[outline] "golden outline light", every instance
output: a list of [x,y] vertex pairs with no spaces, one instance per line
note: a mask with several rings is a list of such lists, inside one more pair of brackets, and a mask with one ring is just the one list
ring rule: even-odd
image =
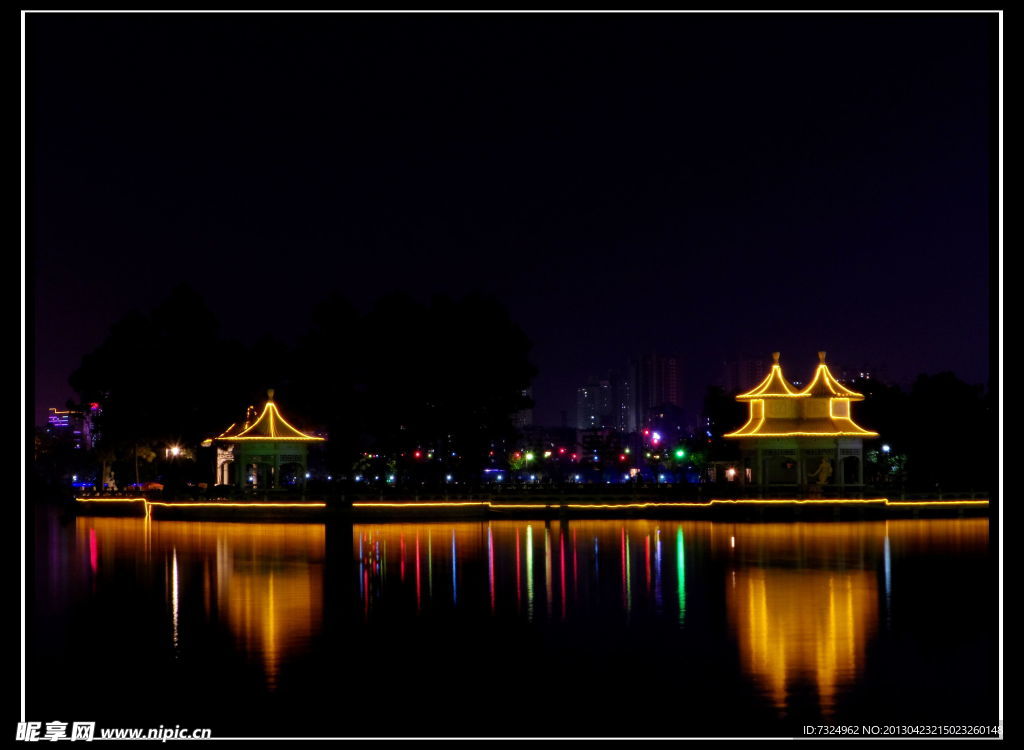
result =
[[863,401],[865,394],[850,389],[837,380],[829,371],[828,366],[822,363],[814,374],[814,379],[811,380],[807,387],[800,391],[800,395],[816,395],[813,391],[819,380],[823,381],[822,388],[827,390],[832,395],[841,395],[841,397],[855,401]]
[[863,400],[864,396],[847,388],[838,382],[831,373],[826,364],[822,361],[818,366],[813,379],[808,385],[799,395],[803,396],[820,395],[813,392],[818,385],[819,381],[823,381],[822,389],[826,390],[833,396],[838,396],[854,400]]
[[76,497],[76,502],[145,502],[148,500],[144,497],[132,498],[90,498]]
[[[754,389],[735,397],[737,401],[750,401],[750,408],[747,422],[737,430],[723,434],[722,438],[755,438],[764,439],[794,437],[877,437],[879,433],[859,427],[852,419],[852,410],[848,407],[846,416],[835,416],[834,401],[841,400],[848,404],[855,400],[863,400],[864,396],[842,386],[832,375],[825,362],[825,351],[818,354],[820,362],[814,377],[809,385],[798,393],[792,391],[782,376],[778,352],[773,352],[774,363],[768,376]],[[792,430],[788,431],[761,431],[769,421],[765,414],[764,398],[809,397],[821,397],[830,396],[829,407],[829,418],[836,429],[829,431]],[[760,415],[755,414],[759,403]]]
[[723,435],[723,437],[764,438],[787,437],[861,437],[878,436],[877,432],[864,430],[862,431],[809,432],[805,431],[775,432],[773,433],[755,433],[743,434],[736,432]]
[[[829,414],[830,418],[835,419],[837,418],[849,420],[851,412],[850,408],[851,398],[830,398],[829,403]],[[838,401],[846,405],[846,414],[840,415],[835,415],[835,406]]]
[[[476,507],[498,510],[516,509],[547,510],[565,508],[576,510],[676,507],[710,508],[717,505],[810,505],[824,506],[865,505],[924,508],[942,506],[989,506],[990,500],[946,500],[900,501],[886,498],[852,499],[712,499],[707,502],[651,502],[612,504],[606,503],[556,503],[508,504],[489,501],[471,501],[401,502],[353,502],[351,508],[406,509]],[[144,504],[148,515],[151,506],[188,508],[205,507],[259,508],[325,508],[327,503],[319,502],[285,503],[259,502],[174,502],[152,501],[145,498],[91,498],[77,497],[75,502],[86,503],[90,502],[121,503],[140,502]]]
[[[755,419],[759,419],[757,426],[750,430],[751,435],[757,433],[764,424],[765,420],[765,412],[763,399],[750,400],[749,416],[747,423],[737,430],[723,435],[723,437],[743,436]],[[760,405],[760,414],[756,418],[754,413],[756,410],[755,405]]]
[[809,394],[798,392],[787,382],[782,374],[781,367],[776,360],[765,379],[753,389],[745,393],[735,396],[736,400],[743,400],[766,397],[789,398],[802,397]]
[[180,502],[180,503],[156,501],[146,501],[150,506],[173,507],[232,507],[265,508],[269,507],[280,508],[325,508],[327,503],[321,502],[314,502],[294,503],[286,502],[282,503],[266,502],[239,503],[225,502]]
[[[290,424],[281,414],[273,400],[268,399],[261,414],[254,423],[248,426],[236,435],[227,435],[231,427],[215,439],[227,442],[244,441],[279,442],[305,442],[324,441],[325,438],[307,435]],[[269,423],[270,435],[247,436],[247,434],[261,426],[265,419]],[[291,434],[278,435],[277,424],[278,420]]]
[[887,498],[849,499],[836,498],[834,499],[713,499],[708,502],[654,502],[611,504],[567,503],[503,504],[490,501],[455,502],[356,502],[352,503],[352,508],[398,508],[457,507],[475,506],[497,509],[558,509],[563,507],[575,509],[603,509],[669,507],[699,507],[706,508],[718,505],[864,505],[924,507],[935,506],[989,506],[990,500],[960,500],[894,501]]
[[150,506],[171,507],[232,507],[255,508],[325,508],[327,503],[321,502],[190,502],[176,502],[152,501],[144,497],[134,498],[99,498],[75,497],[76,502],[82,503],[95,502],[118,503],[141,502],[145,504],[147,511]]

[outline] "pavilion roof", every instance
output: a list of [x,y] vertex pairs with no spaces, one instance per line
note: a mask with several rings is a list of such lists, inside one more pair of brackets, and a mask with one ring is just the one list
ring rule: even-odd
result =
[[766,398],[792,398],[806,395],[797,391],[784,377],[779,362],[780,352],[772,352],[773,364],[768,375],[759,384],[749,391],[736,396],[736,400],[746,400]]
[[864,396],[847,388],[838,382],[831,373],[825,362],[825,351],[819,351],[819,364],[812,380],[800,393],[801,396],[816,396],[821,397],[844,398],[852,400],[863,400]]
[[249,428],[256,420],[256,414],[254,406],[250,405],[247,409],[246,417],[243,423],[233,423],[220,434],[212,439],[217,440],[224,439],[238,434]]
[[254,409],[250,406],[245,422],[240,426],[234,424],[212,440],[227,442],[258,440],[267,441],[283,441],[306,442],[323,441],[324,438],[303,433],[286,421],[273,400],[273,390],[268,390],[268,399],[260,415],[256,418]]
[[[740,428],[723,436],[729,438],[815,437],[873,437],[879,434],[863,428],[856,424],[849,415],[849,408],[840,409],[840,414],[835,413],[834,406],[837,402],[863,400],[864,396],[841,385],[832,375],[825,363],[825,352],[819,352],[819,365],[815,376],[807,387],[798,392],[783,378],[778,362],[779,354],[775,351],[772,371],[757,387],[735,398],[751,402],[749,420]],[[767,416],[762,399],[772,398],[829,397],[829,416],[792,418]]]

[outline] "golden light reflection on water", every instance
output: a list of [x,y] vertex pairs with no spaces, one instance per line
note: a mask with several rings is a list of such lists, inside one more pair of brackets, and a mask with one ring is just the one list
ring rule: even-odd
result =
[[767,568],[746,568],[735,572],[727,588],[728,617],[736,630],[742,664],[745,670],[766,687],[775,706],[780,709],[787,708],[793,686],[802,680],[814,684],[822,712],[832,713],[837,688],[852,683],[864,668],[867,644],[874,634],[878,621],[878,589],[874,571],[829,572]]
[[[202,607],[203,620],[220,620],[227,625],[241,651],[262,665],[269,688],[276,685],[283,662],[305,649],[322,624],[325,530],[322,524],[279,524],[155,521],[131,518],[79,518],[75,521],[79,548],[89,550],[90,565],[97,576],[125,565],[126,561],[146,561],[166,566],[167,595],[173,645],[177,653],[181,640],[189,637],[189,617],[182,611],[191,604]],[[136,570],[143,574],[146,568],[135,564]]]
[[[677,629],[680,649],[703,639],[729,639],[750,682],[781,712],[792,710],[798,695],[812,694],[823,714],[833,711],[842,693],[864,675],[870,647],[888,615],[893,581],[898,581],[903,560],[939,555],[961,560],[987,551],[988,522],[984,519],[908,520],[847,523],[723,523],[699,521],[582,519],[578,520],[356,524],[351,529],[355,616],[372,625],[376,617],[419,617],[434,609],[482,611],[520,619],[539,628],[557,620],[571,627],[664,620]],[[168,644],[177,653],[186,650],[202,624],[223,623],[240,651],[262,668],[268,687],[275,688],[288,661],[305,652],[322,629],[326,533],[323,524],[190,522],[78,517],[74,540],[86,592],[126,571],[166,591]],[[331,558],[340,578],[350,575],[341,558]],[[718,594],[725,585],[724,629]]]
[[738,642],[742,666],[764,689],[781,712],[791,708],[794,691],[802,685],[813,685],[823,715],[833,713],[837,693],[856,682],[865,670],[867,648],[880,626],[879,609],[889,605],[893,561],[922,554],[958,557],[980,554],[987,549],[988,524],[986,519],[935,519],[848,523],[746,524],[716,524],[711,533],[713,553],[728,560],[731,568],[726,583],[728,616]]

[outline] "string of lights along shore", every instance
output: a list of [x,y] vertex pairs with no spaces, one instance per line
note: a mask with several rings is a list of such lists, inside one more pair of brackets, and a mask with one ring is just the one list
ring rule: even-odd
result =
[[[444,486],[563,483],[583,485],[647,483],[681,486],[706,484],[791,490],[798,497],[816,497],[826,490],[840,495],[862,493],[867,484],[877,484],[879,470],[892,474],[892,447],[875,431],[855,423],[851,405],[865,401],[865,395],[851,387],[853,382],[872,384],[871,373],[862,370],[845,384],[830,370],[825,351],[819,351],[817,365],[803,387],[785,377],[779,352],[773,352],[767,367],[749,370],[761,380],[727,397],[746,410],[745,422],[736,411],[731,425],[707,403],[697,432],[685,426],[679,358],[655,354],[633,360],[628,378],[595,380],[580,390],[580,419],[577,427],[537,427],[517,412],[517,431],[509,439],[489,441],[472,477],[466,470],[475,463],[442,444],[414,444],[396,452],[362,451],[341,467],[324,462],[330,434],[316,427],[316,414],[307,415],[311,425],[301,430],[286,418],[271,388],[261,408],[249,405],[243,418],[195,445],[167,444],[164,453],[169,462],[193,462],[200,477],[207,468],[209,476],[194,485],[207,491],[238,492],[302,490],[342,483],[398,487],[416,481],[425,486],[431,478]],[[103,406],[95,401],[85,409],[54,409],[47,430],[68,436],[76,450],[88,449],[101,434]],[[118,482],[107,461],[98,475],[73,476],[75,487],[94,491],[164,489],[159,476],[148,482]],[[865,440],[871,443],[872,482],[865,479]]]
[[[727,481],[793,486],[806,490],[809,483],[824,484],[838,467],[837,485],[842,488],[863,486],[863,438],[879,435],[852,422],[851,401],[862,401],[864,396],[842,385],[829,370],[822,350],[816,372],[806,387],[798,390],[783,377],[779,352],[772,352],[773,363],[767,376],[754,388],[735,397],[749,406],[749,418],[743,426],[722,436],[740,442],[742,461],[723,470]],[[278,489],[290,484],[305,484],[309,477],[307,447],[309,443],[323,442],[326,438],[299,431],[283,418],[270,388],[265,405],[257,417],[255,407],[249,406],[245,419],[202,443],[207,448],[216,443],[216,485]],[[610,432],[602,428],[582,428],[575,440],[568,439],[533,450],[523,447],[512,452],[507,473],[495,468],[485,469],[498,482],[514,477],[534,482],[545,463],[567,459],[571,463],[600,460],[601,449],[593,442]],[[666,448],[666,437],[657,429],[645,428],[639,431],[640,445],[648,447],[643,456],[660,461],[662,452],[681,462],[687,458],[686,447]],[[647,410],[649,422],[662,417],[671,400]],[[433,460],[434,451],[413,450],[412,460]],[[626,445],[618,455],[620,464],[628,464],[634,449]],[[624,481],[638,477],[640,470],[633,466],[621,476]],[[663,363],[661,369],[671,372],[675,363]],[[582,481],[579,472],[572,479]],[[658,362],[654,355],[647,361]]]

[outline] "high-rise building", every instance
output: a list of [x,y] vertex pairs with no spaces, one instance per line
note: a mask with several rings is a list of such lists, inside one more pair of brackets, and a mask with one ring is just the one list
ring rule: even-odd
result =
[[[518,429],[522,429],[533,424],[534,420],[534,415],[533,408],[529,407],[518,411],[513,414],[512,419],[514,426]],[[521,391],[523,398],[529,398],[532,402],[532,386]]]
[[47,431],[52,435],[69,439],[76,449],[90,449],[93,445],[95,437],[92,416],[100,410],[98,404],[91,404],[90,409],[86,411],[73,409],[62,410],[55,407],[49,407]]
[[627,430],[632,432],[643,428],[651,415],[673,410],[683,410],[682,358],[676,355],[664,355],[651,353],[641,356],[632,361],[629,394],[629,401],[632,405],[632,414],[627,414]]
[[607,379],[601,380],[592,377],[586,385],[577,388],[577,429],[598,429],[606,427],[610,418],[611,390],[611,384]]
[[723,362],[721,384],[726,393],[733,394],[746,391],[763,380],[768,373],[771,366],[771,362],[769,356],[749,356],[745,355]]
[[577,414],[576,425],[577,429],[609,429],[619,431],[628,431],[628,425],[630,384],[628,379],[614,371],[610,371],[605,378],[590,377],[586,385],[577,388]]

